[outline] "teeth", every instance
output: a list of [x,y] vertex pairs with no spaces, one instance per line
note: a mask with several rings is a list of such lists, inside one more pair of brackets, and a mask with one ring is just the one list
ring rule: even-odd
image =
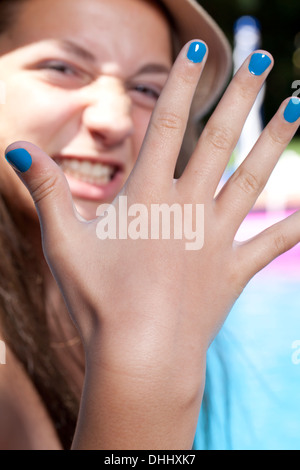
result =
[[109,183],[115,173],[115,167],[108,165],[104,165],[99,163],[95,163],[86,160],[82,161],[75,159],[65,159],[61,160],[57,160],[57,162],[65,173],[70,175],[82,181],[87,182],[91,184],[96,184],[100,185]]

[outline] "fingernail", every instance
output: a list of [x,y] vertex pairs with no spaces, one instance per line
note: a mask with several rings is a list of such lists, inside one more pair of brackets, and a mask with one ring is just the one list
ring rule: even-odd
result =
[[22,173],[24,173],[29,170],[32,164],[32,160],[31,156],[28,152],[27,150],[20,148],[8,152],[5,156],[5,157],[8,162],[13,168]]
[[201,42],[196,41],[192,43],[191,44],[188,51],[187,56],[190,61],[194,63],[201,63],[203,60],[206,54],[207,50],[207,48],[205,44]]
[[285,110],[284,115],[285,120],[290,123],[295,123],[300,117],[300,99],[295,97],[291,98]]
[[256,53],[252,55],[249,66],[249,70],[253,75],[258,76],[262,75],[268,68],[271,64],[272,62],[270,58],[270,57],[265,54],[260,53]]

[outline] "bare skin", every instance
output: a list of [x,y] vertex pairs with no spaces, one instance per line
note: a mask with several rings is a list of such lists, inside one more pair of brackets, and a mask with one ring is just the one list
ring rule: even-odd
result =
[[7,364],[0,367],[0,411],[1,415],[0,430],[0,448],[3,450],[61,450],[61,445],[49,415],[37,392],[19,362],[7,348],[6,353]]
[[[205,205],[205,245],[199,252],[186,252],[182,241],[167,241],[100,240],[95,237],[97,220],[88,223],[78,219],[64,175],[48,156],[32,145],[24,142],[14,144],[8,148],[25,147],[32,156],[32,168],[21,176],[36,203],[44,238],[44,250],[55,277],[67,300],[69,310],[83,340],[87,366],[78,430],[74,442],[74,448],[162,448],[189,448],[192,443],[204,385],[206,351],[225,319],[233,304],[251,277],[273,259],[297,243],[300,237],[299,212],[244,244],[238,244],[233,240],[237,229],[261,192],[276,161],[297,130],[298,123],[291,124],[285,121],[283,113],[288,101],[284,103],[267,127],[248,158],[219,195],[214,199],[216,187],[239,136],[243,123],[268,72],[261,77],[253,77],[248,70],[249,58],[235,77],[205,129],[187,168],[180,180],[174,181],[173,174],[194,90],[205,64],[193,64],[186,59],[188,44],[178,57],[153,115],[139,159],[122,193],[131,201],[180,203],[202,201]],[[61,245],[53,244],[58,231],[62,235]],[[229,118],[227,111],[229,102],[233,109]],[[113,266],[121,259],[117,272]],[[103,397],[100,402],[95,403],[95,397]],[[83,250],[82,239],[89,248]],[[100,287],[98,279],[105,280]],[[179,430],[175,423],[182,423]],[[142,188],[137,181],[143,181]]]
[[[1,129],[0,146],[3,154],[8,144],[22,136],[40,146],[53,158],[59,155],[61,162],[70,158],[90,162],[120,164],[123,170],[112,192],[108,197],[106,185],[96,188],[97,198],[93,194],[95,185],[87,186],[66,172],[72,195],[72,199],[79,213],[87,219],[93,219],[99,204],[114,198],[125,183],[137,158],[154,106],[168,76],[172,63],[169,25],[161,13],[152,2],[90,0],[37,0],[25,2],[10,28],[0,39],[0,79],[6,83],[6,103],[1,107],[0,125]],[[0,422],[0,448],[58,448],[60,444],[49,416],[35,389],[13,355],[8,351],[7,365],[0,367],[0,407],[9,419]],[[26,220],[25,228],[31,240],[35,240],[36,256],[41,262],[47,289],[47,298],[60,310],[64,337],[53,327],[51,317],[49,322],[54,343],[58,344],[66,339],[76,340],[72,348],[78,358],[78,364],[60,349],[60,359],[69,371],[80,392],[84,378],[81,367],[84,357],[82,346],[78,342],[79,334],[70,319],[56,283],[43,256],[37,212],[29,193],[9,166],[4,164],[0,173],[1,190],[10,201],[11,205],[22,211]],[[125,37],[127,46],[120,47],[120,40]],[[36,429],[38,433],[31,435],[31,429]],[[18,395],[22,389],[22,400]],[[135,15],[130,14],[134,7]]]
[[[238,139],[248,113],[271,67],[261,77],[254,76],[248,71],[249,58],[234,78],[206,127],[185,171],[178,181],[172,179],[182,141],[194,92],[206,61],[196,65],[187,59],[188,43],[176,61],[154,111],[138,160],[123,189],[114,201],[116,207],[120,195],[127,196],[129,203],[193,203],[203,203],[205,207],[205,243],[201,251],[187,252],[183,240],[99,240],[96,235],[98,219],[87,222],[81,218],[75,208],[68,183],[63,172],[46,153],[31,143],[20,141],[9,146],[8,151],[19,148],[27,149],[32,158],[32,165],[28,171],[19,175],[35,202],[42,230],[44,253],[55,278],[65,297],[71,317],[82,340],[87,365],[78,425],[72,449],[189,449],[192,444],[204,386],[206,351],[221,327],[233,304],[251,277],[275,258],[300,241],[300,212],[241,245],[233,239],[241,223],[257,199],[279,157],[297,130],[300,121],[290,124],[282,117],[288,100],[283,103],[249,156],[216,198],[215,193],[220,179]],[[55,243],[59,233],[60,243]]]

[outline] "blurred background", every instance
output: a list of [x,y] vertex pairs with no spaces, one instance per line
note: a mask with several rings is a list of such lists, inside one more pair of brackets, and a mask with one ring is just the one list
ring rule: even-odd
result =
[[[212,450],[300,450],[300,243],[294,248],[280,257],[255,276],[249,283],[231,311],[225,324],[208,351],[207,362],[206,388],[195,441],[195,449]],[[269,51],[275,59],[275,65],[251,113],[224,177],[224,182],[244,159],[268,121],[273,117],[282,101],[292,95],[300,97],[300,0],[200,0],[201,4],[219,24],[230,41],[234,52],[235,69],[254,50],[260,48]],[[244,222],[236,238],[241,241],[247,240],[300,208],[300,131],[283,154],[258,202]]]
[[[272,54],[275,60],[275,65],[252,111],[241,138],[232,158],[225,179],[225,181],[248,154],[265,126],[274,115],[283,100],[292,95],[300,97],[300,0],[294,0],[231,0],[201,0],[200,4],[206,9],[222,28],[230,42],[234,53],[234,65],[236,70],[250,53],[256,49],[265,49]],[[300,186],[298,182],[300,178],[300,129],[281,158],[266,188],[256,205],[256,209],[279,210],[300,208]]]
[[[224,30],[233,47],[234,47],[234,26],[236,22],[241,16],[248,15],[254,16],[260,23],[261,33],[261,48],[267,50],[274,56],[275,62],[274,68],[268,79],[263,111],[266,122],[271,118],[278,108],[279,104],[287,97],[292,95],[296,90],[292,89],[292,85],[296,80],[300,80],[300,0],[294,0],[253,0],[201,0],[200,3],[212,16]],[[298,88],[298,95],[300,98],[300,82]],[[300,139],[300,130],[297,135]]]

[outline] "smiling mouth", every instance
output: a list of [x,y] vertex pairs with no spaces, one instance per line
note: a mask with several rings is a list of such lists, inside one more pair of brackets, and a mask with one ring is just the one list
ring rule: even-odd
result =
[[117,165],[106,164],[85,159],[69,158],[54,158],[55,161],[60,167],[67,177],[67,174],[74,178],[78,180],[92,185],[101,186],[106,185],[113,181],[117,174],[121,171],[121,167]]

